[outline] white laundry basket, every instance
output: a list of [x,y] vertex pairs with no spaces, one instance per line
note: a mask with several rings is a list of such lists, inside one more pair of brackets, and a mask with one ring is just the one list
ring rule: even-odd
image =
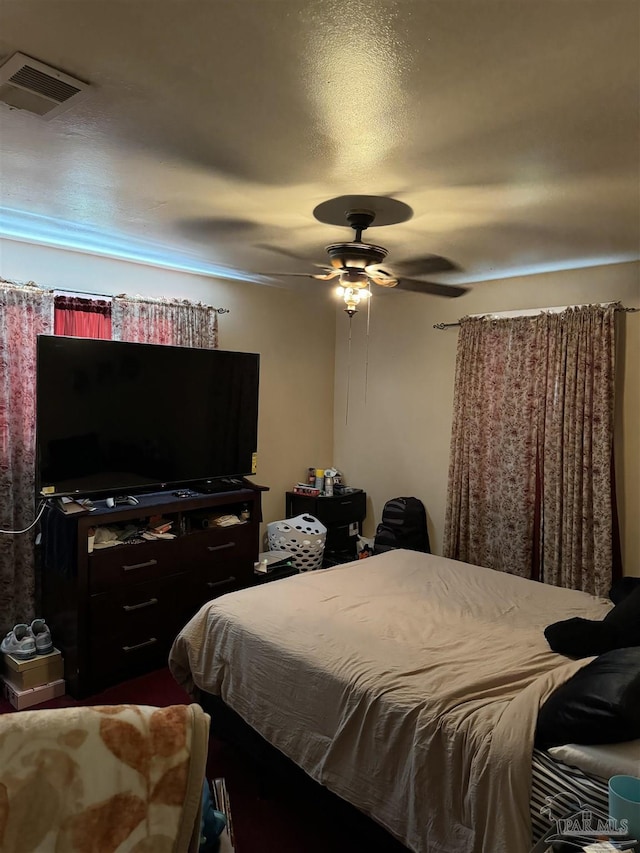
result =
[[292,564],[301,571],[306,571],[321,568],[326,538],[327,528],[316,518],[306,513],[293,518],[269,523],[267,529],[269,548],[273,551],[287,551],[293,554]]

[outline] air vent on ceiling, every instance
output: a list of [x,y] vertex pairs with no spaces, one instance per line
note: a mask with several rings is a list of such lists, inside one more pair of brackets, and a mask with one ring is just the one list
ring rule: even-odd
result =
[[90,89],[89,85],[39,61],[20,53],[16,53],[0,67],[0,100],[12,108],[25,110],[47,119],[54,117],[86,97]]

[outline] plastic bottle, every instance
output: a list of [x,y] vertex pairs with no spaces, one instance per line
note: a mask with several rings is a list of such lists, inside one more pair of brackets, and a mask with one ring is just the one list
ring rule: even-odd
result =
[[333,496],[334,490],[334,477],[330,475],[325,475],[324,480],[324,490],[325,496]]
[[324,489],[324,469],[317,468],[315,474],[315,486],[318,490],[323,491]]

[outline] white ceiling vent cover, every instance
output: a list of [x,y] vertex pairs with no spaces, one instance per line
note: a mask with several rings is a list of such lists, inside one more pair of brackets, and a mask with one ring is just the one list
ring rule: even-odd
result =
[[39,61],[20,53],[16,53],[0,67],[0,101],[15,109],[25,110],[47,119],[53,118],[86,97],[90,89],[89,85]]

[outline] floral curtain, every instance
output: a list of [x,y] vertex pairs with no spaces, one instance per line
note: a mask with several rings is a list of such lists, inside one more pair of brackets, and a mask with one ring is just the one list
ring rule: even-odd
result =
[[[33,522],[35,514],[35,410],[36,340],[38,334],[53,334],[54,302],[53,294],[31,286],[18,286],[0,281],[0,529],[5,530],[22,530]],[[18,622],[30,621],[34,615],[35,576],[34,559],[34,531],[20,535],[0,534],[0,630],[2,636]]]
[[613,454],[615,353],[615,306],[577,308],[563,315],[543,315],[538,321],[545,345],[546,365],[540,372],[540,398],[545,402],[540,417],[541,531],[540,578],[549,583],[581,589],[596,594],[606,594],[612,579],[621,574],[615,494]]
[[104,339],[111,339],[112,335],[111,325],[111,302],[104,300],[94,300],[87,298],[64,296],[55,296],[54,331],[55,335],[62,335]]
[[535,367],[538,338],[536,326],[529,318],[522,317],[490,323],[482,318],[465,318],[461,323],[457,354],[453,424],[444,546],[444,555],[470,563],[505,570],[526,577],[533,576],[532,548],[536,495],[536,450]]
[[584,306],[559,313],[497,320],[466,318],[462,321],[458,347],[444,552],[446,556],[559,585],[603,595],[620,568],[616,561],[618,550],[613,474],[613,410],[615,327],[615,306]]
[[218,348],[218,318],[217,309],[206,305],[180,300],[118,297],[113,300],[112,313],[112,337],[117,340],[184,346],[202,348]]

